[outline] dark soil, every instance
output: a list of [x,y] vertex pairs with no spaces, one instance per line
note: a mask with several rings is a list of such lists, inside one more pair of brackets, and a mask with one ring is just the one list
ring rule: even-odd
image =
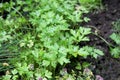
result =
[[[87,15],[91,20],[91,21],[87,23],[83,23],[84,26],[93,26],[93,31],[96,31],[95,28],[99,29],[98,30],[98,34],[101,36],[110,43],[112,43],[109,37],[112,32],[113,34],[113,27],[112,22],[116,21],[116,20],[120,19],[120,0],[105,0],[101,1],[103,2],[105,9],[97,13],[91,13]],[[85,61],[91,62],[92,62],[92,63],[95,67],[93,71],[94,74],[97,75],[101,75],[104,79],[105,80],[120,80],[120,59],[114,59],[114,58],[110,56],[109,47],[105,42],[96,36],[91,35],[91,37],[90,35],[91,41],[86,44],[88,44],[93,46],[93,45],[98,48],[104,51],[105,54],[106,55],[100,58],[98,58],[98,60],[92,59],[88,59]],[[84,44],[79,44],[82,45]]]

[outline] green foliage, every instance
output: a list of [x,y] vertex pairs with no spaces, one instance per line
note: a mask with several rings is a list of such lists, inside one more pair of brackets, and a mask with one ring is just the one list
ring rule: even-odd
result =
[[0,12],[7,11],[8,13],[6,18],[4,20],[1,15],[0,22],[0,24],[2,24],[0,28],[0,38],[1,36],[0,43],[0,44],[3,49],[4,43],[7,45],[15,43],[13,44],[15,45],[9,45],[8,50],[12,53],[19,54],[18,56],[11,59],[13,61],[10,61],[12,66],[14,66],[14,67],[10,72],[10,73],[5,76],[3,76],[3,80],[11,80],[9,79],[16,80],[20,79],[29,80],[29,79],[38,80],[39,78],[46,79],[51,79],[55,77],[55,71],[58,64],[62,66],[70,62],[71,57],[74,57],[81,56],[86,58],[88,55],[95,57],[93,58],[97,58],[98,55],[102,55],[104,54],[100,51],[91,47],[86,46],[84,47],[79,47],[77,44],[83,41],[89,41],[89,38],[86,36],[91,33],[91,29],[82,27],[76,26],[78,21],[79,22],[88,21],[88,18],[83,18],[83,14],[89,12],[84,6],[76,5],[79,2],[76,0],[56,0],[58,1],[52,0],[28,0],[22,1],[24,0],[18,0],[14,2],[11,0],[10,3],[3,3]]
[[113,41],[114,39],[114,41],[116,44],[120,44],[120,34],[114,33],[110,35],[110,37]]
[[115,29],[117,33],[118,31],[120,34],[119,30],[120,32],[120,19],[119,19],[115,22],[113,22],[114,31]]
[[[82,67],[84,66],[90,65],[85,63],[84,64],[84,65],[80,65],[78,62],[78,65],[76,66],[77,74],[76,72],[72,70],[71,73],[68,73],[66,68],[65,68],[60,71],[60,75],[62,76],[56,76],[56,80],[94,80],[94,76],[91,70],[86,67]],[[85,68],[83,71],[79,68],[82,68],[80,67]],[[87,65],[85,65],[85,64],[86,64]]]
[[80,4],[88,9],[100,9],[100,6],[102,9],[102,5],[101,1],[103,0],[79,0]]
[[[7,31],[3,30],[6,29],[4,25],[4,21],[0,16],[0,38],[1,36],[0,41],[0,73],[2,71],[6,71],[8,69],[13,67],[12,65],[11,67],[11,62],[10,62],[12,58],[18,55],[17,50],[18,52],[19,48],[17,48],[18,43],[17,40],[15,40]],[[2,65],[5,63],[9,65],[10,66]]]
[[115,32],[110,35],[110,38],[115,42],[115,46],[112,48],[111,49],[111,55],[113,55],[113,57],[118,58],[120,57],[120,20],[117,21],[113,23],[113,24]]
[[99,49],[95,49],[92,47],[85,46],[79,50],[79,55],[84,57],[85,58],[89,55],[90,55],[95,58],[97,59],[98,56],[101,56],[105,54],[100,50]]

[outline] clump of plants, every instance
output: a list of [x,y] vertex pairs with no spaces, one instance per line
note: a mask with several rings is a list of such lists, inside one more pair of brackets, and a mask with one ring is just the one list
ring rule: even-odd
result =
[[[13,53],[18,56],[12,56],[12,58],[8,61],[8,65],[10,61],[10,65],[7,66],[14,66],[11,68],[7,69],[7,71],[6,75],[2,77],[3,79],[4,80],[16,80],[20,79],[29,80],[42,80],[40,79],[47,80],[51,80],[55,79],[57,65],[61,65],[62,69],[67,63],[71,63],[70,62],[71,57],[76,57],[81,56],[85,58],[87,58],[87,56],[91,56],[95,58],[99,56],[103,55],[103,52],[98,49],[88,46],[79,47],[78,44],[82,42],[83,41],[89,41],[89,38],[86,36],[91,33],[91,29],[80,26],[77,23],[79,22],[88,21],[88,18],[84,17],[83,18],[83,14],[90,12],[85,7],[78,4],[76,3],[79,3],[78,0],[56,0],[58,1],[52,0],[25,0],[27,1],[19,0],[13,1],[11,0],[8,4],[8,2],[4,3],[0,3],[1,10],[0,12],[2,15],[0,18],[0,24],[2,24],[0,28],[0,37],[1,37],[0,41],[1,49],[5,47],[4,43],[5,44],[10,46],[7,48],[8,52],[4,53],[0,52],[5,55],[8,56],[8,54],[12,55]],[[8,13],[6,17],[2,17],[4,16],[4,12]],[[9,44],[14,44],[12,45]]]
[[114,45],[115,46],[111,47],[110,53],[111,51],[111,55],[115,58],[119,58],[120,56],[120,19],[118,20],[117,21],[113,23],[113,25],[114,29],[113,27],[114,32],[110,35],[110,38],[114,41]]

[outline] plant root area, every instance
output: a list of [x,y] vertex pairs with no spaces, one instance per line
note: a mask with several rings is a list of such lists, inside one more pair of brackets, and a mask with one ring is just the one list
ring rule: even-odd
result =
[[[112,23],[118,20],[119,18],[120,20],[120,0],[102,0],[103,6],[104,4],[104,9],[94,13],[93,12],[89,14],[87,14],[87,18],[88,16],[91,20],[91,21],[87,23],[83,23],[83,26],[92,26],[94,33],[96,30],[98,35],[99,35],[108,42],[111,43],[112,43],[112,41],[109,37],[113,32],[113,27]],[[97,48],[102,49],[100,50],[104,51],[105,55],[104,56],[97,59],[98,60],[89,58],[86,59],[83,59],[83,61],[87,61],[91,63],[92,63],[92,64],[94,68],[92,68],[92,70],[94,74],[95,75],[99,75],[103,77],[104,79],[105,80],[120,80],[120,59],[116,59],[111,56],[109,50],[110,52],[109,47],[102,39],[97,37],[97,36],[90,35],[90,37],[91,41],[87,43],[80,44],[80,46],[83,45],[89,44],[90,46],[94,46],[93,45]],[[79,59],[80,61],[82,60],[80,59]]]

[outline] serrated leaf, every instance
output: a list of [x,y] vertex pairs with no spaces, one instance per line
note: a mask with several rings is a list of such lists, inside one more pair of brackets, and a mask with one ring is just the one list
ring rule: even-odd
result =
[[11,71],[13,75],[17,74],[19,72],[15,69]]
[[81,48],[78,52],[80,56],[81,56],[86,58],[89,54],[84,48]]
[[3,80],[10,80],[12,76],[13,75],[5,75],[3,78]]
[[84,17],[84,21],[86,22],[90,21],[90,18]]
[[74,30],[70,30],[71,34],[75,37],[76,36],[76,32]]
[[50,71],[46,70],[45,72],[45,76],[48,78],[52,78],[52,73]]
[[86,62],[83,62],[82,65],[83,68],[86,68],[90,66],[90,63]]
[[118,47],[114,47],[116,48],[112,48],[111,51],[111,55],[115,58],[119,58],[120,56],[120,48]]
[[89,41],[89,38],[88,37],[84,37],[80,40],[83,41]]
[[80,64],[79,62],[75,68],[79,70],[83,69],[82,68],[82,66]]
[[102,56],[103,55],[104,55],[103,51],[102,51],[98,49],[94,49],[94,52],[97,54]]
[[50,61],[46,60],[43,60],[42,65],[47,67],[48,66],[50,65]]
[[65,58],[66,57],[62,57],[58,59],[58,61],[62,66],[63,64],[64,63],[69,63],[70,62],[69,59]]
[[110,38],[116,42],[118,44],[120,44],[120,35],[115,33],[114,32],[111,36],[110,34]]

